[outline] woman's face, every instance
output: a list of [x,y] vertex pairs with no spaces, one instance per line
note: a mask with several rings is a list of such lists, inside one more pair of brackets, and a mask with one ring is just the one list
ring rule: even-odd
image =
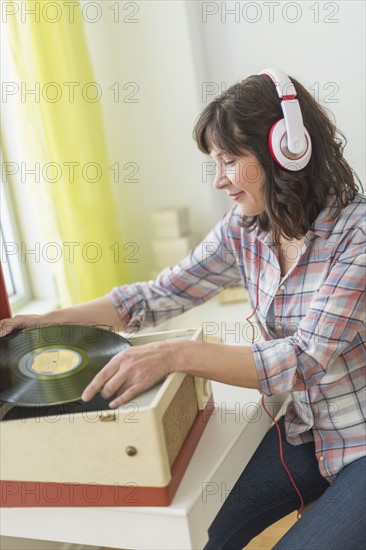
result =
[[265,172],[255,156],[249,152],[240,157],[231,157],[214,146],[209,153],[216,163],[217,169],[214,185],[216,189],[224,189],[229,195],[238,205],[243,215],[248,216],[255,216],[261,213],[265,210],[265,204],[262,190],[265,179]]

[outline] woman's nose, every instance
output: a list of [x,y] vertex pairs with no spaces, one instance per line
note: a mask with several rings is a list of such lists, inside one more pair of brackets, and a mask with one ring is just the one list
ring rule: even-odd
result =
[[217,189],[220,189],[224,187],[227,183],[227,180],[225,172],[218,169],[213,182],[213,186]]

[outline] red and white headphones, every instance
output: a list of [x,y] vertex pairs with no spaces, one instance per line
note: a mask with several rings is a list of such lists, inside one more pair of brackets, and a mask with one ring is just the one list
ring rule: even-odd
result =
[[311,139],[308,132],[304,126],[302,115],[299,103],[296,97],[297,93],[293,84],[287,75],[278,69],[270,68],[260,71],[259,75],[268,76],[272,80],[275,85],[278,95],[281,100],[281,107],[283,112],[284,118],[278,120],[272,127],[269,134],[269,148],[273,158],[281,167],[291,171],[298,171],[304,168],[308,163],[310,159],[312,150]]

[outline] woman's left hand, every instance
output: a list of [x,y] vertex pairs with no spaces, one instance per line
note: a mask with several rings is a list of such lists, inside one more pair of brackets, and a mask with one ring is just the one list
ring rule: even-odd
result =
[[90,401],[101,389],[101,396],[105,399],[115,396],[113,400],[109,405],[111,408],[115,408],[131,400],[137,395],[151,387],[167,375],[173,371],[174,357],[177,342],[162,341],[128,348],[115,355],[100,372],[96,375],[92,381],[85,389],[82,395],[82,401]]

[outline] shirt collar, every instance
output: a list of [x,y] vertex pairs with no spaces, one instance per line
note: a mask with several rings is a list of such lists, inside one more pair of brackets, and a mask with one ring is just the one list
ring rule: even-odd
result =
[[337,221],[335,214],[337,206],[337,198],[335,194],[329,194],[326,200],[326,204],[325,208],[321,211],[312,225],[309,230],[307,236],[313,234],[318,236],[326,240],[331,234]]
[[[325,207],[318,215],[306,235],[308,239],[315,235],[325,239],[329,237],[332,232],[337,220],[334,216],[337,204],[337,199],[335,194],[328,194]],[[259,230],[257,234],[257,239],[263,243],[269,245],[273,244],[269,232]]]

